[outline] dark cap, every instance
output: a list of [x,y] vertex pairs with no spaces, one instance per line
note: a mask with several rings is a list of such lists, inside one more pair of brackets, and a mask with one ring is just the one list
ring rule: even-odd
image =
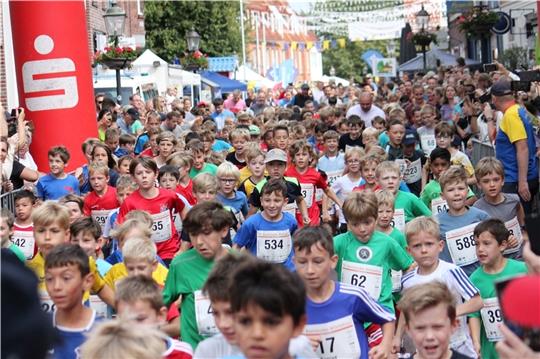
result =
[[491,94],[494,96],[503,96],[512,94],[511,85],[511,84],[508,80],[500,79],[502,80],[498,80],[496,83],[495,82],[491,88]]
[[407,129],[405,135],[403,139],[403,145],[407,145],[416,144],[417,140],[417,133],[415,130],[411,129]]
[[308,89],[309,90],[310,88],[308,84],[307,83],[303,83],[301,86],[301,89],[304,90]]
[[139,112],[134,108],[130,108],[125,112],[129,115],[135,119],[133,120],[138,120],[139,118]]

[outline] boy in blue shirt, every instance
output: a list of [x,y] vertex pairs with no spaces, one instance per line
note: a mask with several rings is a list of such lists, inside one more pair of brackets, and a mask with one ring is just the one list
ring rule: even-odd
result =
[[57,146],[51,148],[48,152],[48,157],[50,173],[40,178],[37,183],[37,196],[43,200],[57,200],[66,195],[72,193],[80,196],[79,183],[75,176],[66,174],[64,170],[70,158],[70,155],[67,149],[63,146]]
[[456,165],[452,166],[441,175],[439,180],[442,191],[442,198],[447,201],[448,211],[436,214],[436,219],[439,223],[441,240],[446,241],[439,258],[447,262],[453,263],[460,267],[469,277],[479,265],[475,249],[476,244],[473,232],[477,223],[489,218],[487,213],[474,207],[467,207],[466,203],[468,191],[467,181],[468,177],[467,173],[463,167]]
[[[395,316],[378,304],[363,288],[337,282],[332,279],[333,273],[338,259],[334,252],[332,237],[324,227],[304,227],[295,235],[294,242],[295,256],[294,260],[297,272],[306,287],[307,298],[306,303],[307,325],[304,331],[313,341],[318,342],[317,353],[319,357],[368,358],[368,350],[371,358],[389,356],[394,327]],[[382,325],[383,338],[381,344],[369,349],[367,336],[364,330],[364,322],[372,322]]]
[[52,358],[74,359],[79,357],[80,346],[84,343],[87,335],[96,322],[96,312],[83,304],[83,294],[91,289],[94,277],[90,270],[88,257],[82,248],[76,245],[62,244],[51,249],[45,260],[45,279],[47,291],[53,302],[56,309],[53,315],[53,324],[61,340],[52,347]]
[[293,253],[292,241],[291,236],[297,228],[297,223],[295,217],[288,213],[282,211],[283,207],[287,201],[287,187],[283,179],[271,179],[262,187],[260,201],[263,208],[263,211],[248,218],[240,228],[233,241],[235,248],[245,247],[253,254],[259,258],[276,263],[281,263],[290,269],[295,268],[292,261]]

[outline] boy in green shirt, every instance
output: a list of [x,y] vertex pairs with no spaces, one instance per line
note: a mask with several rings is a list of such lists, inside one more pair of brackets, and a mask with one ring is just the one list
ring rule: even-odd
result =
[[228,252],[222,245],[222,241],[227,235],[232,224],[232,219],[228,211],[224,209],[222,205],[216,202],[204,202],[193,207],[188,213],[183,223],[184,228],[190,237],[193,248],[175,257],[171,263],[163,292],[165,305],[168,306],[180,297],[181,303],[181,330],[182,340],[188,343],[195,349],[201,340],[218,333],[211,311],[209,299],[202,294],[201,290],[216,260]]
[[[451,154],[447,149],[438,147],[430,152],[429,162],[429,170],[433,176],[433,179],[423,186],[423,189],[420,195],[420,198],[431,211],[436,214],[447,211],[448,207],[447,202],[441,196],[442,191],[439,181],[440,175],[450,167],[451,163]],[[471,206],[477,199],[474,193],[469,186],[469,190],[467,197],[466,205]],[[428,174],[428,167],[424,167],[423,179],[423,183],[427,182]]]
[[387,161],[383,162],[377,167],[376,172],[377,181],[382,189],[389,189],[395,196],[395,214],[394,214],[392,226],[403,232],[405,228],[405,224],[414,218],[420,216],[431,216],[431,212],[419,198],[413,194],[399,190],[399,186],[401,178],[400,167],[396,162]]
[[378,214],[378,203],[375,194],[366,191],[351,193],[343,205],[343,211],[349,229],[346,233],[339,235],[334,238],[335,251],[338,257],[337,270],[339,280],[345,283],[362,287],[376,300],[394,314],[394,308],[392,302],[392,283],[389,270],[407,270],[414,262],[407,252],[394,240],[385,234],[375,231]]
[[474,346],[477,352],[483,358],[495,359],[499,357],[494,344],[503,338],[499,329],[502,319],[500,308],[495,287],[495,282],[527,273],[527,268],[524,262],[508,259],[503,256],[503,252],[507,247],[510,234],[502,221],[498,219],[488,219],[477,225],[474,230],[474,236],[476,243],[476,253],[481,267],[477,268],[471,275],[470,280],[479,290],[484,303],[483,308],[478,312],[471,314],[469,323]]

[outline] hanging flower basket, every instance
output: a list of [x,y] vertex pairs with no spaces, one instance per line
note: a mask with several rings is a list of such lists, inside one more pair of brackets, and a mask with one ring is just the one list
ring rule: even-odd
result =
[[489,11],[487,7],[476,6],[469,12],[465,14],[458,18],[458,22],[460,30],[470,37],[480,37],[489,36],[491,28],[499,21],[499,16],[496,12]]
[[208,60],[206,55],[205,55],[198,50],[192,53],[185,53],[183,58],[182,56],[180,61],[183,68],[189,71],[195,71],[199,69],[204,69],[208,68]]
[[97,51],[94,56],[94,60],[96,64],[101,64],[113,70],[122,69],[130,67],[132,62],[138,57],[138,52],[129,47],[106,47],[103,52]]
[[432,42],[436,44],[437,42],[437,35],[433,33],[425,31],[419,31],[419,32],[412,34],[414,33],[409,33],[408,35],[408,39],[413,42],[413,44],[426,47],[430,45]]

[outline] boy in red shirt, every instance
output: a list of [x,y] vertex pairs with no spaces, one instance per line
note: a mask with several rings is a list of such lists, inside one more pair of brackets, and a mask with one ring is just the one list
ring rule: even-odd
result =
[[[300,184],[302,195],[306,202],[311,225],[318,225],[320,222],[320,209],[316,201],[316,189],[320,187],[328,197],[341,207],[342,201],[337,197],[335,193],[328,185],[325,177],[317,170],[310,166],[313,159],[312,149],[310,145],[302,139],[293,143],[289,150],[289,155],[292,159],[292,164],[285,173],[285,176],[293,177],[297,179]],[[300,227],[303,222],[301,214],[297,211],[296,216]]]
[[110,211],[120,206],[116,195],[116,189],[108,184],[109,180],[109,169],[105,164],[95,162],[89,165],[89,179],[92,190],[84,199],[83,214],[86,216],[90,216],[100,225],[102,232],[105,225],[107,217]]

